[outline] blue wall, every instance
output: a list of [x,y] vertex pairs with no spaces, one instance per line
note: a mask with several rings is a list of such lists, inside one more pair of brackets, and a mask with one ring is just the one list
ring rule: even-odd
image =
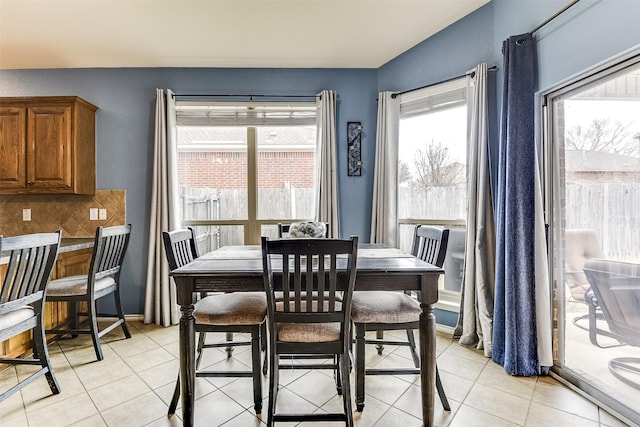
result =
[[[99,106],[97,128],[97,184],[99,189],[126,189],[127,218],[133,225],[133,235],[123,275],[125,286],[125,310],[129,313],[143,313],[150,200],[155,88],[169,88],[178,93],[237,93],[299,95],[314,94],[323,89],[335,89],[339,95],[337,125],[341,231],[343,236],[358,234],[364,242],[369,238],[375,144],[377,92],[384,90],[399,91],[418,87],[460,75],[482,62],[498,66],[498,71],[490,74],[490,134],[493,158],[497,159],[497,135],[502,75],[501,43],[509,36],[529,31],[567,4],[568,0],[495,0],[377,69],[108,69],[4,70],[0,71],[0,96],[78,95]],[[640,13],[640,0],[583,0],[537,33],[539,62],[539,88],[546,89],[598,63],[640,44],[640,28],[636,22]],[[364,128],[362,147],[363,177],[347,177],[346,172],[346,125],[347,121],[361,121]]]

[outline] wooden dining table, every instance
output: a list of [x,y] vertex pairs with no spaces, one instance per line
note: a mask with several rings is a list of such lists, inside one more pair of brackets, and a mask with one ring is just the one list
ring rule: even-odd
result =
[[[201,292],[241,292],[264,291],[262,258],[260,246],[227,246],[205,254],[199,258],[171,272],[177,286],[177,301],[180,306],[181,314],[179,329],[180,374],[183,426],[194,426],[195,370],[195,323],[193,312],[197,294]],[[435,322],[432,305],[438,301],[438,279],[443,270],[397,249],[376,245],[367,244],[359,246],[358,253],[355,291],[403,291],[408,290],[417,291],[422,311],[419,324],[421,371],[422,416],[424,426],[433,426],[436,362]]]

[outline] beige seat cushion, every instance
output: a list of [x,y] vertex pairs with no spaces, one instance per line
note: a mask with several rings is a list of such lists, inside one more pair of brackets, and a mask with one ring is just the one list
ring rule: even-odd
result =
[[368,292],[362,291],[360,292],[354,292],[351,317],[355,323],[385,323],[390,324],[399,323],[418,322],[421,311],[419,301],[401,292],[381,291],[376,291]]
[[[52,296],[72,296],[85,295],[87,292],[88,275],[76,275],[74,276],[69,276],[50,281],[47,286],[47,295]],[[115,284],[115,280],[111,275],[100,279],[96,280],[94,290],[99,291]]]
[[240,292],[238,293],[218,294],[208,296],[198,301],[195,305],[194,315],[196,323],[200,324],[219,325],[253,325],[260,324],[264,321],[267,311],[266,294],[261,292]]
[[[79,295],[85,295],[87,292],[87,285],[88,277],[84,275],[77,276],[69,276],[50,281],[47,285],[47,295],[54,296]],[[97,280],[95,284],[94,290],[99,291],[115,284],[116,282],[111,275]]]
[[278,340],[285,342],[328,342],[340,340],[340,323],[323,323],[319,324],[313,323],[300,323],[292,324],[284,323],[278,325]]
[[[278,326],[278,340],[285,342],[328,342],[340,340],[340,323],[280,323]],[[276,303],[276,311],[283,311],[284,307],[283,301]],[[316,299],[312,303],[312,311],[318,311],[318,303]],[[301,310],[306,312],[306,301],[301,301]],[[338,311],[342,310],[340,302],[336,302],[335,310]],[[325,311],[328,311],[328,302],[324,301],[323,305]],[[293,307],[294,303],[290,301],[290,306]]]
[[33,308],[29,306],[24,306],[22,307],[7,313],[0,314],[0,330],[4,330],[20,323],[34,316],[35,312]]

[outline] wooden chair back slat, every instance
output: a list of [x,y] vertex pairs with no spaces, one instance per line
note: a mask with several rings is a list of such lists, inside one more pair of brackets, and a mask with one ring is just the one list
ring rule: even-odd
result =
[[43,298],[46,285],[56,260],[61,237],[61,231],[53,233],[42,233],[11,237],[0,237],[0,251],[6,251],[10,252],[7,272],[2,283],[2,288],[0,292],[0,312],[10,311],[15,307],[33,303],[35,301]]
[[440,267],[444,264],[448,242],[449,230],[433,227],[417,225],[415,229],[411,253],[415,256],[433,265]]
[[191,226],[186,229],[178,230],[162,233],[164,246],[170,271],[172,271],[187,264],[195,259],[199,258],[199,252],[197,246],[195,231]]
[[109,276],[115,276],[119,274],[126,250],[128,245],[131,229],[131,224],[126,225],[109,227],[97,227],[94,243],[93,253],[90,265],[89,274],[89,283],[92,288],[94,280]]
[[[295,239],[273,240],[262,237],[263,263],[265,274],[265,284],[270,312],[276,322],[311,322],[315,323],[345,321],[344,312],[350,310],[351,297],[355,280],[355,262],[357,255],[357,236],[348,240],[330,239]],[[278,290],[282,292],[281,303],[277,304],[275,294]],[[273,265],[277,266],[275,271]]]

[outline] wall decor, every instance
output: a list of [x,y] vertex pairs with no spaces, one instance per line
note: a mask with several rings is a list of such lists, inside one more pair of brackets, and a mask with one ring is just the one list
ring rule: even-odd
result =
[[348,165],[348,176],[361,176],[362,169],[361,152],[361,148],[362,126],[361,122],[349,122],[347,123]]

